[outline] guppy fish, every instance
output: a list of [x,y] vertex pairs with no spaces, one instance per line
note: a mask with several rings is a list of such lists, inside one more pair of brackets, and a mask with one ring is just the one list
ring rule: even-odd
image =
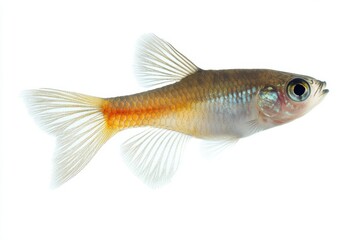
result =
[[72,92],[50,89],[28,90],[24,95],[30,111],[43,129],[57,137],[57,147],[55,155],[55,184],[59,185],[67,181],[83,169],[106,141],[122,130],[138,127],[145,127],[144,131],[127,140],[122,146],[125,158],[135,173],[150,185],[157,185],[167,182],[174,174],[178,166],[183,148],[191,137],[222,143],[232,142],[260,131],[289,122],[305,114],[320,102],[328,92],[325,83],[308,76],[272,70],[262,69],[204,70],[199,68],[167,42],[150,33],[140,40],[137,58],[137,74],[143,84],[157,88],[136,94],[111,98],[100,98]]

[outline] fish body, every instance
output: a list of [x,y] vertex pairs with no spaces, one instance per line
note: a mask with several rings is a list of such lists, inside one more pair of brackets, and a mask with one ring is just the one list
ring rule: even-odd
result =
[[[121,131],[126,128],[148,126],[172,130],[196,137],[207,139],[227,137],[241,138],[249,135],[256,130],[262,130],[279,125],[299,117],[299,112],[293,116],[290,111],[287,116],[282,116],[288,102],[285,91],[281,91],[289,81],[300,76],[294,74],[264,69],[245,69],[241,70],[200,70],[171,85],[149,91],[127,96],[106,99],[104,104],[103,111],[108,127]],[[260,101],[260,92],[264,95],[265,90],[272,86],[278,90],[276,100],[279,104],[278,110],[272,113],[270,117],[261,111]],[[323,87],[319,81],[319,87]]]
[[76,93],[50,89],[28,90],[25,95],[31,111],[44,129],[57,136],[58,148],[55,159],[55,184],[62,184],[78,173],[90,160],[102,145],[115,134],[128,128],[141,127],[145,128],[144,132],[135,136],[123,144],[124,155],[132,169],[149,184],[157,185],[168,181],[176,171],[184,146],[190,137],[212,140],[233,141],[260,131],[289,122],[305,114],[322,100],[328,91],[325,83],[308,76],[264,69],[203,70],[199,68],[169,44],[153,35],[149,35],[143,39],[138,51],[138,75],[142,82],[148,85],[164,85],[151,90],[130,95],[111,98],[99,98]]

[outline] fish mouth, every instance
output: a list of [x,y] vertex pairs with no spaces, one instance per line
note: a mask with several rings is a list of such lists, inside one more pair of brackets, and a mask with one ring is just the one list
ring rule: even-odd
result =
[[326,82],[324,81],[325,82],[320,82],[319,86],[315,93],[315,94],[320,93],[320,96],[325,95],[330,91],[327,89],[326,88]]
[[322,82],[322,88],[321,86],[322,92],[321,90],[321,95],[324,95],[328,93],[329,91],[330,90],[326,89],[326,82],[324,82],[326,81]]
[[324,89],[323,91],[322,89],[322,95],[326,94],[330,91],[328,89]]

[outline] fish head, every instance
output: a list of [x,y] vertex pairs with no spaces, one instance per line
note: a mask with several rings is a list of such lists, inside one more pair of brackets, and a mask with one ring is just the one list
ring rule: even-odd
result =
[[314,107],[321,102],[329,91],[326,87],[326,82],[320,81],[308,76],[285,73],[276,73],[270,84],[265,83],[258,92],[257,101],[257,105],[261,121],[268,124],[270,126],[275,126],[289,122],[302,116],[308,112]]

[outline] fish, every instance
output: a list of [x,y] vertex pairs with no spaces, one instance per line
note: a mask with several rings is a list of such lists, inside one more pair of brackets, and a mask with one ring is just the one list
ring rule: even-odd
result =
[[183,151],[191,138],[197,138],[207,142],[215,142],[217,146],[226,145],[258,132],[287,123],[304,115],[321,102],[329,91],[326,87],[326,83],[309,76],[268,69],[247,69],[205,70],[198,67],[169,43],[153,34],[146,34],[139,40],[136,57],[136,74],[139,80],[148,90],[130,95],[107,98],[48,88],[25,90],[24,97],[30,113],[44,130],[56,137],[56,147],[54,159],[53,185],[59,186],[71,179],[81,171],[108,140],[118,133],[131,128],[139,128],[143,131],[132,136],[120,145],[125,160],[134,173],[150,186],[160,186],[170,181],[178,168]]

